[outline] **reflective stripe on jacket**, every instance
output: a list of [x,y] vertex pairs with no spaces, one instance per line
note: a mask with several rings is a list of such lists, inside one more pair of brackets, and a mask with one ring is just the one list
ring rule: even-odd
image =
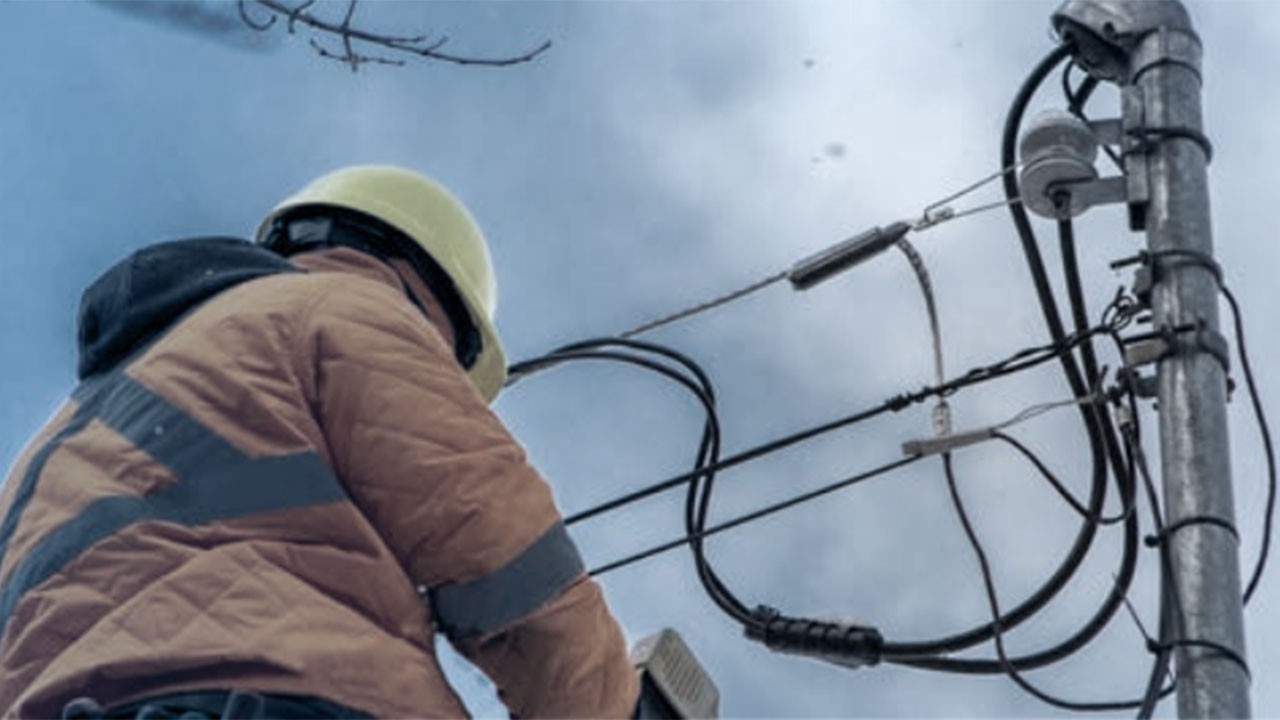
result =
[[396,271],[367,255],[339,248],[297,258],[309,272],[251,277],[205,301],[131,358],[86,379],[17,461],[0,496],[0,708],[7,717],[56,717],[67,699],[87,694],[110,706],[177,691],[222,688],[317,696],[382,717],[454,717],[465,713],[434,659],[432,618],[462,652],[493,678],[504,701],[517,716],[627,716],[639,692],[621,634],[565,532],[547,486],[456,364],[450,346],[409,299]]

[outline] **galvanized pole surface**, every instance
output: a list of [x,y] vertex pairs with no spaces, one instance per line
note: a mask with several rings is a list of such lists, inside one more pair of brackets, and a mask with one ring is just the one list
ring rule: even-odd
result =
[[1130,181],[1131,203],[1134,188],[1147,191],[1133,219],[1143,222],[1156,267],[1152,299],[1153,321],[1157,328],[1175,329],[1196,326],[1203,331],[1171,333],[1172,352],[1158,363],[1158,410],[1167,536],[1178,615],[1170,639],[1177,644],[1178,716],[1188,718],[1244,718],[1250,715],[1237,539],[1235,527],[1226,412],[1227,372],[1216,352],[1225,347],[1218,335],[1218,288],[1213,272],[1195,259],[1213,254],[1207,180],[1208,148],[1201,133],[1201,47],[1184,7],[1174,0],[1113,0],[1065,3],[1054,20],[1064,17],[1093,33],[1081,43],[1078,58],[1087,69],[1090,52],[1098,63],[1125,66],[1113,79],[1123,85],[1124,129],[1138,144],[1131,147],[1127,172],[1147,175]]
[[[1228,647],[1238,656],[1234,659],[1215,649],[1195,645],[1178,648],[1177,659],[1179,717],[1249,717],[1248,671],[1238,663],[1245,657],[1237,536],[1229,529],[1235,526],[1226,411],[1227,373],[1216,356],[1190,342],[1178,342],[1178,350],[1158,365],[1158,394],[1162,468],[1167,524],[1174,529],[1167,538],[1173,569],[1173,584],[1181,606],[1181,627],[1174,630],[1177,638],[1208,641]],[[1218,288],[1212,271],[1166,251],[1190,250],[1211,257],[1212,249],[1205,149],[1189,138],[1146,136],[1156,142],[1148,158],[1151,197],[1146,216],[1148,243],[1159,267],[1151,301],[1156,327],[1174,328],[1193,323],[1214,333],[1218,331]],[[1141,94],[1146,127],[1201,130],[1199,43],[1189,29],[1152,32],[1140,43],[1131,63],[1133,84]],[[1202,522],[1181,523],[1204,518],[1222,520],[1226,526]]]

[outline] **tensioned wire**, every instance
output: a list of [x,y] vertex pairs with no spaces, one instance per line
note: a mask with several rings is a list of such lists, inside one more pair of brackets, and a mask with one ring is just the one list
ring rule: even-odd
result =
[[[1003,168],[977,181],[926,206],[918,219],[911,223],[912,230],[917,233],[950,221],[1020,203],[1020,199],[1015,198],[996,201],[958,211],[951,207],[950,203],[983,187],[1001,177],[1011,169],[1016,169],[1016,164],[1011,168]],[[737,289],[683,309],[640,324],[616,335],[620,338],[628,339],[732,303],[789,278],[790,269],[777,272],[746,284]],[[936,339],[936,315],[933,310],[931,289],[919,255],[906,239],[898,241],[898,246],[907,257],[920,279],[930,306],[931,321]]]
[[[695,478],[736,466],[830,432],[868,420],[888,412],[896,412],[934,396],[945,396],[967,387],[1033,368],[1053,360],[1093,336],[1110,333],[1110,327],[1098,326],[1085,332],[1067,335],[1061,343],[1052,343],[1026,348],[992,364],[973,368],[963,375],[940,384],[925,386],[916,391],[904,393],[888,398],[876,406],[789,434],[744,450],[706,466],[679,474],[567,516],[565,520],[566,525],[574,524],[680,486]],[[549,355],[515,364],[511,367],[513,375],[524,375],[557,365],[572,356],[559,356],[554,352]],[[569,347],[588,345],[592,340]]]

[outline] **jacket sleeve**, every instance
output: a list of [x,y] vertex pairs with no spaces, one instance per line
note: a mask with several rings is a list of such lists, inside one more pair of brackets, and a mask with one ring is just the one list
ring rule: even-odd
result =
[[317,301],[307,320],[317,417],[325,434],[331,461],[354,501],[391,548],[412,581],[428,592],[435,622],[462,653],[493,678],[502,699],[516,717],[631,716],[639,687],[619,627],[608,611],[598,586],[584,575],[581,560],[562,523],[547,484],[527,462],[524,453],[472,385],[445,342],[407,299],[389,288],[370,283],[348,283]]

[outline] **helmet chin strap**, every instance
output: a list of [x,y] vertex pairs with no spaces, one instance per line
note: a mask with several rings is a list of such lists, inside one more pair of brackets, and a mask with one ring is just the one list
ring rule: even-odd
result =
[[456,353],[457,340],[453,325],[439,300],[417,271],[412,262],[403,258],[389,258],[385,262],[392,267],[400,278],[410,298],[419,308],[431,324],[435,326]]

